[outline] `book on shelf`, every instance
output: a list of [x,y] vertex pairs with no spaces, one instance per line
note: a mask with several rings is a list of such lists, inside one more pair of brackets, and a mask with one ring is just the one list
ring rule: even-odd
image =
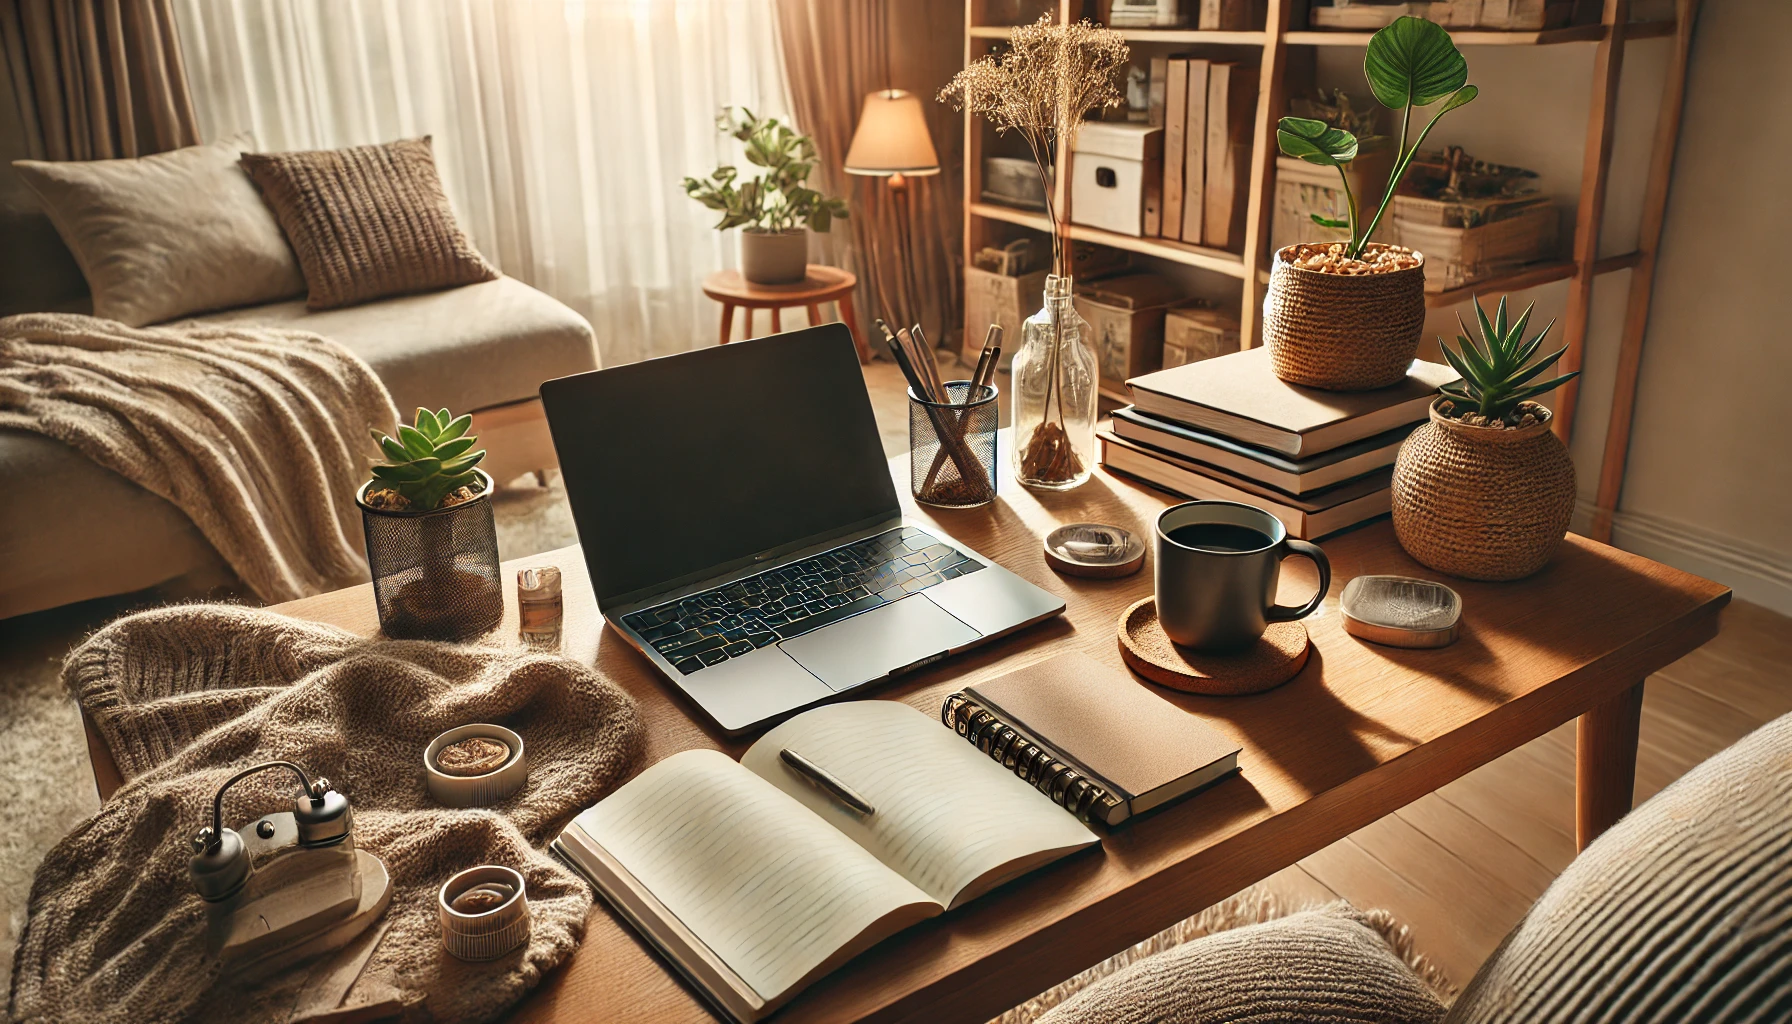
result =
[[1166,237],[1179,237],[1185,198],[1185,177],[1184,172],[1188,103],[1189,57],[1171,56],[1165,62],[1165,148],[1159,233]]
[[950,695],[941,709],[942,720],[985,752],[1067,807],[1112,826],[1213,783],[1238,769],[1239,745],[1156,694],[1130,676],[1079,652],[1042,661]]
[[1199,239],[1183,238],[1216,248],[1229,249],[1242,247],[1246,208],[1245,204],[1260,73],[1256,65],[1215,61],[1210,65],[1207,101],[1204,206]]
[[1288,384],[1275,377],[1266,345],[1128,379],[1136,410],[1290,456],[1307,457],[1423,419],[1440,386],[1460,379],[1448,365],[1415,359],[1405,380],[1385,388],[1360,392],[1334,392]]
[[1133,442],[1105,428],[1097,431],[1103,465],[1166,490],[1192,499],[1233,501],[1252,505],[1274,515],[1295,538],[1313,540],[1347,528],[1388,512],[1391,507],[1391,466],[1307,495],[1292,496],[1173,454]]
[[1419,420],[1304,458],[1292,458],[1241,443],[1222,435],[1143,413],[1128,405],[1113,412],[1113,430],[1122,438],[1170,452],[1299,497],[1393,464],[1403,441],[1419,426]]
[[[1168,57],[1155,56],[1150,59],[1147,83],[1147,124],[1152,127],[1165,127]],[[1148,175],[1144,183],[1143,234],[1148,237],[1160,235],[1162,226],[1164,175]],[[1168,167],[1169,157],[1166,150],[1164,166]]]
[[1184,147],[1183,185],[1184,199],[1182,217],[1179,225],[1168,225],[1165,234],[1192,244],[1201,244],[1206,203],[1206,188],[1209,111],[1208,96],[1213,63],[1207,60],[1189,60]]
[[[770,730],[736,762],[717,750],[688,750],[661,760],[576,817],[550,847],[589,878],[607,900],[727,1016],[738,1022],[759,1021],[822,976],[881,939],[975,898],[1004,882],[1099,841],[1087,827],[1044,794],[919,710],[893,701],[870,700],[829,705],[801,714]],[[863,815],[816,785],[782,758],[787,748],[823,770],[874,809]]]

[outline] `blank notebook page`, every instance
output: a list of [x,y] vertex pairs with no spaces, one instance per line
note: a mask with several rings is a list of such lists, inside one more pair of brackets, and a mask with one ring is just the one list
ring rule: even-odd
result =
[[768,1001],[776,997],[880,918],[906,905],[933,901],[778,790],[715,750],[686,751],[663,760],[575,819],[582,830],[600,844],[752,988]]
[[[991,871],[1047,851],[1060,851],[1097,842],[1097,838],[1071,815],[937,721],[905,704],[882,699],[835,704],[811,710],[771,730],[742,757],[742,764],[778,786],[945,906],[951,906],[962,890]],[[862,817],[819,791],[780,760],[779,751],[787,746],[843,781],[876,808],[876,814]]]

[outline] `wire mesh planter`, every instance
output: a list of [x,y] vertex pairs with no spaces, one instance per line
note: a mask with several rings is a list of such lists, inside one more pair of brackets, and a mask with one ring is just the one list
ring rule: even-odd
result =
[[371,480],[356,493],[362,511],[367,553],[382,631],[391,638],[457,641],[485,632],[498,624],[504,613],[494,515],[489,499],[494,487],[491,476],[477,470],[482,489],[472,499],[450,507],[421,512],[375,508],[367,504],[366,495],[379,484]]

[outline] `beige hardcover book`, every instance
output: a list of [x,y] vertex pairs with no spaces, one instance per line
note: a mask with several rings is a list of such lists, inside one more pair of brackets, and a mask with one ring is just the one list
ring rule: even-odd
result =
[[1184,190],[1184,137],[1186,129],[1187,85],[1190,60],[1173,56],[1167,63],[1164,175],[1162,189],[1160,233],[1166,237],[1178,237],[1183,216]]
[[[688,750],[660,761],[575,818],[551,846],[592,880],[601,893],[729,1017],[742,1023],[761,1020],[817,979],[886,936],[965,902],[1025,872],[1099,840],[1075,818],[924,714],[896,701],[859,701],[816,708],[779,725],[754,744],[738,763],[715,750]],[[788,747],[848,786],[875,809],[862,815],[822,791],[780,758]]]
[[965,689],[965,695],[1025,738],[1096,781],[1114,797],[1100,817],[1111,826],[1214,782],[1237,768],[1241,747],[1194,715],[1164,700],[1128,674],[1079,652],[1049,659]]
[[1207,105],[1205,207],[1202,224],[1202,244],[1215,248],[1236,249],[1242,246],[1246,207],[1244,203],[1258,88],[1258,69],[1251,65],[1215,62],[1210,68]]
[[1183,180],[1184,202],[1180,225],[1165,232],[1192,244],[1201,244],[1204,219],[1207,133],[1207,96],[1209,85],[1211,62],[1206,60],[1190,60],[1188,70],[1185,128],[1183,148],[1184,158]]
[[[1153,127],[1164,127],[1166,116],[1168,57],[1154,56],[1149,62],[1147,124]],[[1162,229],[1164,174],[1147,174],[1144,184],[1143,235],[1148,237],[1161,235]]]
[[1360,392],[1335,392],[1289,384],[1274,376],[1268,348],[1262,346],[1128,379],[1135,406],[1140,411],[1216,433],[1252,445],[1296,456],[1312,455],[1425,418],[1439,387],[1460,379],[1448,365],[1415,359],[1406,379],[1390,387]]

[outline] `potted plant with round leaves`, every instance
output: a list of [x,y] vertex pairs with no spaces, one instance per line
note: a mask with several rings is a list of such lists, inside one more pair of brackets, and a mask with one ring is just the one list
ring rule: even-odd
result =
[[834,220],[849,217],[846,201],[826,196],[805,184],[816,165],[817,155],[813,140],[772,118],[759,116],[744,108],[738,121],[727,108],[717,118],[717,128],[742,143],[747,163],[766,170],[757,177],[741,181],[737,167],[721,165],[706,178],[685,177],[682,184],[687,194],[705,206],[723,213],[716,230],[740,227],[741,274],[749,281],[760,284],[788,284],[802,281],[806,275],[809,230],[827,234]]
[[1475,304],[1481,341],[1477,346],[1463,325],[1455,351],[1438,339],[1447,359],[1464,380],[1446,387],[1431,407],[1429,421],[1409,436],[1399,452],[1392,479],[1392,515],[1397,538],[1410,555],[1431,568],[1460,577],[1481,580],[1512,580],[1536,573],[1549,561],[1567,531],[1575,500],[1575,468],[1566,447],[1551,429],[1551,411],[1533,400],[1576,377],[1578,370],[1536,383],[1562,357],[1566,347],[1541,358],[1536,357],[1554,321],[1528,341],[1524,338],[1532,308],[1510,322],[1503,297],[1491,322],[1477,300]]
[[[1349,230],[1349,241],[1296,244],[1276,252],[1264,304],[1263,333],[1277,377],[1291,383],[1333,390],[1364,390],[1392,385],[1405,377],[1422,337],[1424,314],[1424,255],[1400,246],[1371,240],[1393,202],[1401,179],[1431,130],[1445,114],[1472,101],[1479,91],[1467,82],[1467,62],[1443,27],[1421,18],[1403,17],[1374,33],[1365,58],[1365,74],[1377,101],[1399,113],[1400,127],[1391,176],[1375,211],[1365,222],[1345,169],[1359,154],[1359,140],[1349,132],[1312,119],[1285,117],[1278,122],[1277,140],[1282,153],[1339,170],[1348,209],[1347,219],[1312,218],[1323,227]],[[1415,138],[1410,138],[1414,110],[1441,104]]]
[[363,517],[367,553],[382,630],[392,638],[458,640],[489,630],[502,619],[503,605],[495,522],[489,498],[494,488],[491,477],[477,466],[487,452],[476,448],[469,415],[453,417],[446,408],[434,412],[419,407],[412,425],[398,424],[396,438],[372,431],[388,462],[371,467],[372,478],[356,493]]

